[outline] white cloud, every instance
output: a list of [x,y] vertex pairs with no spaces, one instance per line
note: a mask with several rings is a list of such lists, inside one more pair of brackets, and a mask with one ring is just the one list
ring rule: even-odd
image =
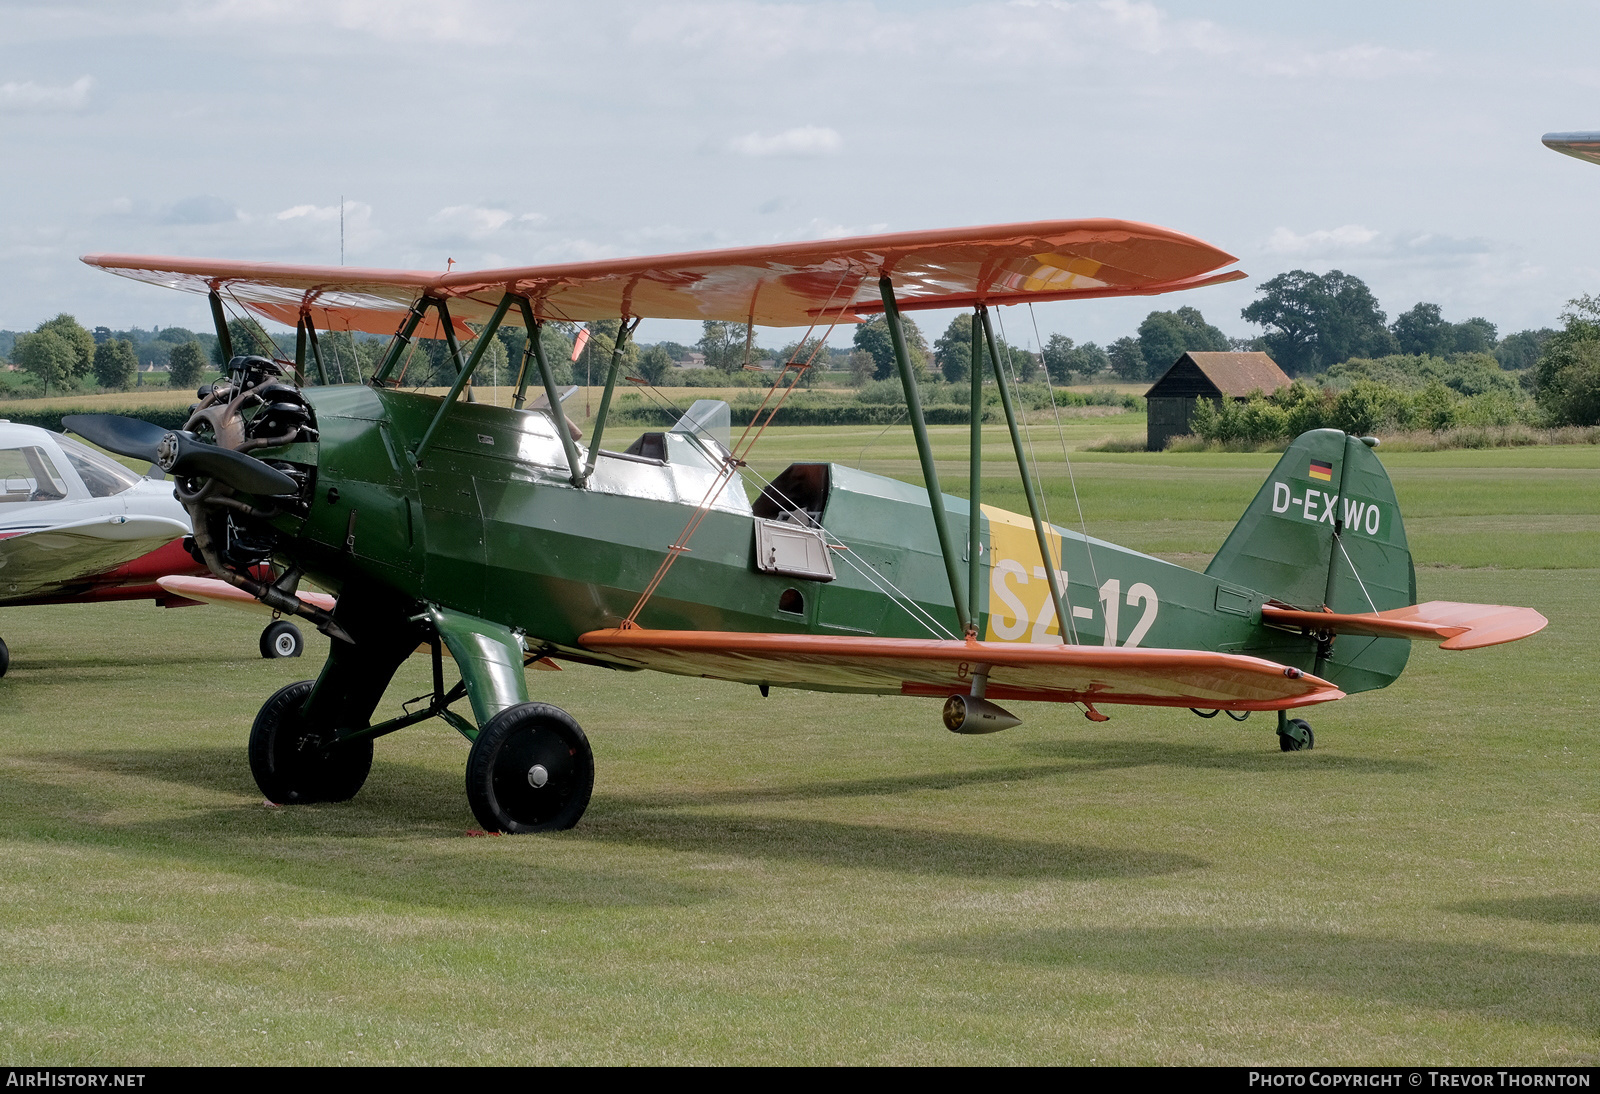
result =
[[1370,246],[1380,235],[1379,231],[1359,225],[1351,224],[1331,229],[1320,229],[1299,235],[1286,227],[1278,227],[1267,240],[1264,249],[1269,254],[1311,256],[1370,250]]
[[343,203],[326,206],[319,206],[312,204],[295,205],[276,214],[275,219],[281,221],[304,219],[314,222],[333,222],[339,220],[342,212],[346,224],[357,223],[366,224],[372,217],[373,209],[371,205],[363,202],[345,201]]
[[754,157],[783,156],[792,157],[813,157],[839,154],[844,147],[840,133],[831,128],[809,125],[792,128],[770,136],[756,131],[729,141],[729,149],[742,155]]
[[78,111],[87,107],[90,93],[95,83],[92,77],[85,75],[68,85],[61,86],[43,85],[28,81],[13,81],[0,84],[0,112],[17,113]]
[[507,228],[514,230],[535,227],[545,222],[546,218],[539,213],[517,214],[502,208],[471,205],[458,205],[444,208],[429,217],[429,223],[438,226],[447,232],[473,240],[480,240],[494,235]]

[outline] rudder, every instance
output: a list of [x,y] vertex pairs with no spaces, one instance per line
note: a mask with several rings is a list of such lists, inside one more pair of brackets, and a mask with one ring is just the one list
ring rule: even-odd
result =
[[[1324,429],[1303,433],[1288,448],[1206,571],[1211,576],[1261,592],[1295,608],[1349,613],[1374,612],[1415,604],[1415,573],[1397,500],[1386,470],[1367,444],[1338,430]],[[1332,656],[1318,662],[1318,672],[1350,692],[1383,686],[1399,674],[1409,655],[1409,641],[1344,637],[1337,641]]]

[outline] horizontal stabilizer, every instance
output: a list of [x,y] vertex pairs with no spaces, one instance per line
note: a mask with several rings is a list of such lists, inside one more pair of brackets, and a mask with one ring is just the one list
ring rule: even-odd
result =
[[1238,710],[1287,709],[1342,698],[1343,691],[1303,671],[1252,656],[1202,651],[796,634],[762,634],[704,631],[660,631],[632,628],[589,632],[579,639],[583,647],[650,669],[738,682],[826,690],[941,696],[968,692],[976,675],[987,674],[988,699],[1147,705]]
[[1536,610],[1521,607],[1434,601],[1373,613],[1346,614],[1288,609],[1267,605],[1261,610],[1264,624],[1303,628],[1313,632],[1440,641],[1441,648],[1449,650],[1472,649],[1514,641],[1534,634],[1546,627],[1548,620]]

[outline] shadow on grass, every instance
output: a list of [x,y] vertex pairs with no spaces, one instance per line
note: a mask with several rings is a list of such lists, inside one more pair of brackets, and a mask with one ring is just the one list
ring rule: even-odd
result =
[[940,941],[911,944],[915,952],[1073,970],[1092,969],[1133,976],[1182,977],[1205,981],[1228,980],[1259,989],[1334,994],[1402,1006],[1472,1013],[1495,1020],[1557,1025],[1591,1034],[1600,1022],[1600,958],[1427,938],[1374,938],[1302,929],[1216,928],[1198,926],[1143,929],[1042,930],[1019,932],[975,932]]
[[1545,896],[1474,901],[1444,906],[1444,910],[1465,914],[1556,924],[1600,924],[1600,894],[1553,894]]
[[1280,751],[1270,721],[1261,747],[1247,750],[1161,740],[1110,739],[1087,741],[1029,741],[1020,748],[1037,756],[1077,761],[1065,769],[1078,771],[1105,770],[1155,765],[1250,772],[1308,772],[1336,770],[1366,773],[1413,774],[1430,769],[1426,763],[1409,760],[1340,755],[1322,750],[1285,754]]
[[[597,795],[580,827],[573,832],[492,842],[517,845],[517,863],[537,861],[541,840],[598,844],[949,876],[1086,878],[1147,876],[1201,868],[1207,863],[1193,856],[1045,841],[965,831],[937,831],[811,819],[681,811],[681,807],[808,799],[962,785],[976,781],[968,775],[931,774],[891,779],[802,784],[768,791],[688,793],[667,798]],[[253,804],[200,810],[172,820],[123,824],[85,820],[109,812],[114,803],[48,781],[0,778],[0,801],[13,816],[25,809],[32,820],[9,827],[44,837],[154,847],[204,856],[260,856],[309,869],[338,859],[365,877],[388,873],[415,879],[419,859],[455,863],[445,873],[462,868],[456,855],[416,848],[419,841],[456,837],[473,826],[460,775],[420,765],[380,762],[362,792],[351,802],[282,808]],[[34,759],[86,775],[85,786],[106,786],[108,779],[131,776],[259,798],[239,749],[205,748],[36,754]],[[977,773],[986,782],[1058,773],[1054,765],[1042,768],[1009,768]],[[461,887],[462,881],[435,881],[426,888],[442,892]]]
[[631,808],[626,800],[613,800],[592,811],[577,832],[586,840],[755,859],[799,861],[818,865],[964,877],[1036,877],[1066,880],[1117,877],[1143,877],[1204,868],[1206,861],[1188,855],[1035,840],[973,832],[915,829],[787,817],[754,818],[732,814],[684,813]]

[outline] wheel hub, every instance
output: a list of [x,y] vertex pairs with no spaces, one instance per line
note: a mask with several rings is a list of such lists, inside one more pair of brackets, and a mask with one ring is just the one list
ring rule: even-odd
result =
[[544,787],[549,779],[549,772],[543,764],[534,764],[529,770],[527,776],[528,785],[536,789]]

